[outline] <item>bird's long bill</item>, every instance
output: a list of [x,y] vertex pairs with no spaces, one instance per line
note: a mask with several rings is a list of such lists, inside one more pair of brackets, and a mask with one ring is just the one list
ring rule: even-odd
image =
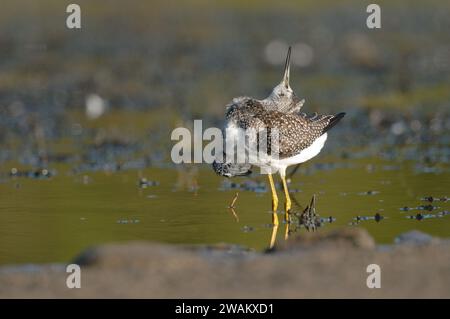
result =
[[290,61],[291,51],[291,47],[289,47],[287,55],[285,64],[283,80],[282,82],[285,86],[287,88],[289,87],[289,83],[290,67]]

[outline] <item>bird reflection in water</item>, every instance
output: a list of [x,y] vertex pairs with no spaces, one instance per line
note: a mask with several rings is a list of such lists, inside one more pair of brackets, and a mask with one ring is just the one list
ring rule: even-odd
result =
[[[313,195],[309,203],[305,208],[299,203],[295,197],[291,195],[293,205],[289,220],[284,223],[284,240],[288,239],[290,234],[298,231],[302,226],[308,231],[316,231],[317,228],[322,226],[325,220],[321,219],[316,212],[316,196]],[[239,217],[236,211],[236,204],[239,194],[237,191],[228,208],[235,221],[239,223]],[[271,249],[275,246],[278,230],[280,225],[276,224],[272,224],[272,230],[269,243],[269,249]],[[335,221],[331,216],[326,220],[329,222]]]
[[[305,209],[300,203],[299,203],[295,197],[291,195],[292,200],[294,205],[290,218],[285,224],[284,233],[284,239],[287,240],[290,234],[297,231],[302,225],[308,231],[315,231],[318,226],[319,228],[322,224],[319,216],[316,212],[315,203],[316,205],[316,199],[315,195],[313,195],[309,204]],[[273,248],[275,244],[278,230],[278,224],[273,227],[269,245],[269,249]],[[297,218],[294,221],[294,215]]]

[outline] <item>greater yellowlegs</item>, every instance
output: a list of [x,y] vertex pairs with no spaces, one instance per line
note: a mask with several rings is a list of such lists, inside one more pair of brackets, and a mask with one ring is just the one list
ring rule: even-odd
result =
[[[267,98],[260,100],[249,97],[242,97],[234,98],[231,103],[226,106],[226,119],[227,139],[230,132],[249,129],[270,131],[275,129],[278,133],[278,153],[276,157],[271,157],[270,149],[267,150],[269,157],[260,162],[252,162],[255,166],[268,167],[279,172],[282,180],[286,201],[285,206],[285,217],[288,221],[288,214],[291,208],[291,202],[286,181],[286,170],[288,166],[305,162],[319,154],[327,139],[327,133],[346,113],[340,113],[333,115],[320,115],[316,113],[311,116],[299,112],[304,104],[304,100],[297,97],[289,84],[291,47],[289,48],[286,60],[283,79],[272,91]],[[213,162],[213,168],[217,174],[228,177],[246,175],[251,169],[251,163],[226,163]],[[272,194],[273,223],[278,226],[278,218],[276,214],[278,203],[278,199],[272,175],[270,172],[268,176]],[[230,134],[236,136],[242,136],[238,134]]]

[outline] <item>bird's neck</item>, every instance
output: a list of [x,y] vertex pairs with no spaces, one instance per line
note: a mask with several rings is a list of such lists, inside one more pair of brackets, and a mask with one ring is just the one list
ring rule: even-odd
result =
[[269,96],[269,97],[261,101],[262,104],[266,109],[271,110],[283,109],[287,108],[291,106],[295,106],[295,102],[291,100],[279,99],[280,98],[275,99]]

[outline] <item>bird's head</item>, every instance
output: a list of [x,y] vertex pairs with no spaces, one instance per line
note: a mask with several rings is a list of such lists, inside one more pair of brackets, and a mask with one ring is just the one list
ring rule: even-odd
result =
[[300,100],[296,95],[290,86],[289,82],[290,72],[290,65],[291,47],[289,47],[287,55],[284,69],[284,73],[282,81],[276,86],[274,88],[268,98],[279,105],[290,105],[299,102]]

